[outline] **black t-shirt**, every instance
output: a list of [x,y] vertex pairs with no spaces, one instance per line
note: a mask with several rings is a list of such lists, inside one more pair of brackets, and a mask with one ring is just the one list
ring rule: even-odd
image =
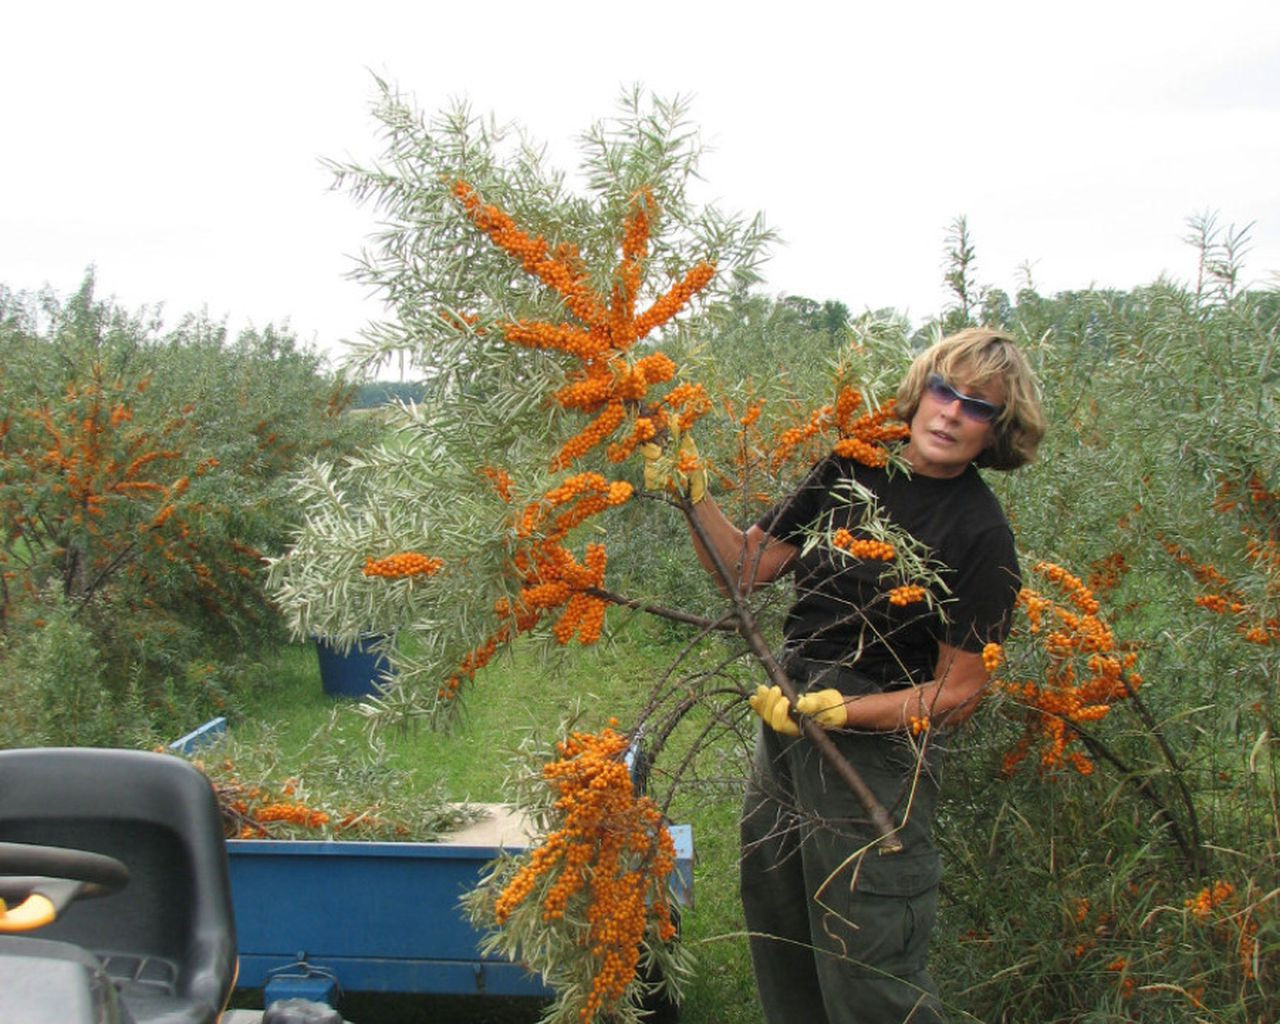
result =
[[[832,454],[817,464],[792,498],[772,508],[756,524],[772,536],[802,548],[794,568],[797,599],[787,616],[784,631],[788,650],[809,659],[847,663],[882,687],[924,682],[933,676],[940,641],[971,653],[1006,638],[1020,579],[1013,534],[998,502],[973,465],[957,478],[942,479],[867,466]],[[925,546],[948,591],[933,589],[946,620],[922,601],[898,607],[888,602],[887,591],[899,581],[886,574],[888,562],[858,559],[830,546],[831,533],[843,526],[856,537],[867,506],[850,485],[851,480],[873,492],[882,515]],[[808,545],[816,531],[826,542]]]

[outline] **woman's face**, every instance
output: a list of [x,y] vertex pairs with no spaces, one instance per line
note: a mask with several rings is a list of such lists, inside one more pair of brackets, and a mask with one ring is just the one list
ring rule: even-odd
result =
[[947,478],[958,476],[995,438],[994,415],[1005,400],[1003,384],[998,378],[979,386],[931,374],[921,396],[917,410],[910,423],[910,437],[903,454],[915,473],[930,477]]

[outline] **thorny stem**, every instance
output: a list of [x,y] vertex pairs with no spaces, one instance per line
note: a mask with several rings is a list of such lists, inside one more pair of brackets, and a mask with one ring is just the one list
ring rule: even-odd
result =
[[1181,852],[1189,868],[1199,877],[1204,873],[1204,866],[1199,847],[1188,839],[1177,819],[1153,787],[1149,778],[1142,777],[1100,740],[1086,731],[1077,723],[1061,715],[1055,715],[1077,734],[1092,754],[1110,763],[1121,775],[1123,780],[1133,785],[1138,793],[1155,807],[1157,816],[1166,824],[1173,839]]
[[[718,623],[712,623],[703,627],[700,632],[689,640],[683,650],[679,653],[663,676],[659,686],[654,688],[648,701],[637,717],[637,721],[641,727],[656,711],[663,699],[663,690],[676,670],[697,647],[703,638],[716,630]],[[657,755],[658,750],[654,749],[653,756]]]
[[[1181,801],[1188,816],[1187,821],[1191,835],[1192,849],[1199,851],[1201,844],[1201,835],[1198,817],[1192,798],[1186,783],[1183,768],[1170,747],[1159,723],[1131,684],[1122,675],[1121,682],[1127,692],[1132,708],[1149,730],[1170,767]],[[1192,860],[1198,871],[1200,864],[1198,855]],[[1180,844],[1186,852],[1185,842],[1180,839]]]
[[[689,525],[707,552],[734,606],[737,630],[766,672],[771,683],[778,686],[793,708],[798,700],[796,689],[765,641],[747,601],[702,526],[693,515],[692,503],[687,495],[680,493],[679,503]],[[807,716],[797,716],[796,720],[801,732],[818,750],[858,799],[880,836],[880,852],[885,853],[898,853],[904,848],[890,816],[861,777],[840,752],[823,728]]]
[[[742,703],[742,694],[735,688],[722,688],[711,692],[685,698],[672,712],[659,731],[651,749],[654,759],[681,720],[707,697],[720,694],[732,697],[736,703]],[[717,712],[713,719],[705,725],[671,775],[672,784],[660,809],[665,816],[679,786],[680,781],[696,759],[702,743],[711,732],[721,726],[721,713]]]

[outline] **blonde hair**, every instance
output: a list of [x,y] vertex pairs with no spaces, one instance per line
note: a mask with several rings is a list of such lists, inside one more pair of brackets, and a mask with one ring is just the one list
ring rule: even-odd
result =
[[1032,461],[1046,428],[1035,377],[1025,357],[1009,336],[989,328],[978,327],[966,329],[943,338],[919,355],[912,363],[898,391],[895,413],[909,424],[918,408],[929,374],[936,373],[957,386],[981,388],[997,378],[1002,382],[1005,398],[1001,412],[993,422],[994,440],[974,461],[977,465],[998,470],[1014,470]]

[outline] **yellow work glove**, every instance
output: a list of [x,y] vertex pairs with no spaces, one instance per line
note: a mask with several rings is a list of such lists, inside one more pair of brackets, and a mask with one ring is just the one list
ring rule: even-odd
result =
[[660,463],[662,456],[662,449],[660,445],[651,441],[639,444],[638,449],[644,460],[643,467],[643,481],[645,489],[651,491],[666,489],[669,475],[663,473]]
[[[795,706],[798,713],[812,718],[825,729],[842,728],[847,724],[847,714],[842,693],[834,687],[800,695]],[[790,715],[790,702],[776,685],[771,687],[759,685],[755,694],[749,698],[750,707],[773,729],[783,735],[800,736],[800,727]]]
[[[691,433],[687,432],[680,436],[673,457],[666,457],[661,446],[651,441],[638,446],[644,461],[644,485],[647,490],[670,490],[686,494],[694,505],[705,497],[707,484],[707,472],[700,457]],[[681,463],[694,468],[686,470],[681,469]]]

